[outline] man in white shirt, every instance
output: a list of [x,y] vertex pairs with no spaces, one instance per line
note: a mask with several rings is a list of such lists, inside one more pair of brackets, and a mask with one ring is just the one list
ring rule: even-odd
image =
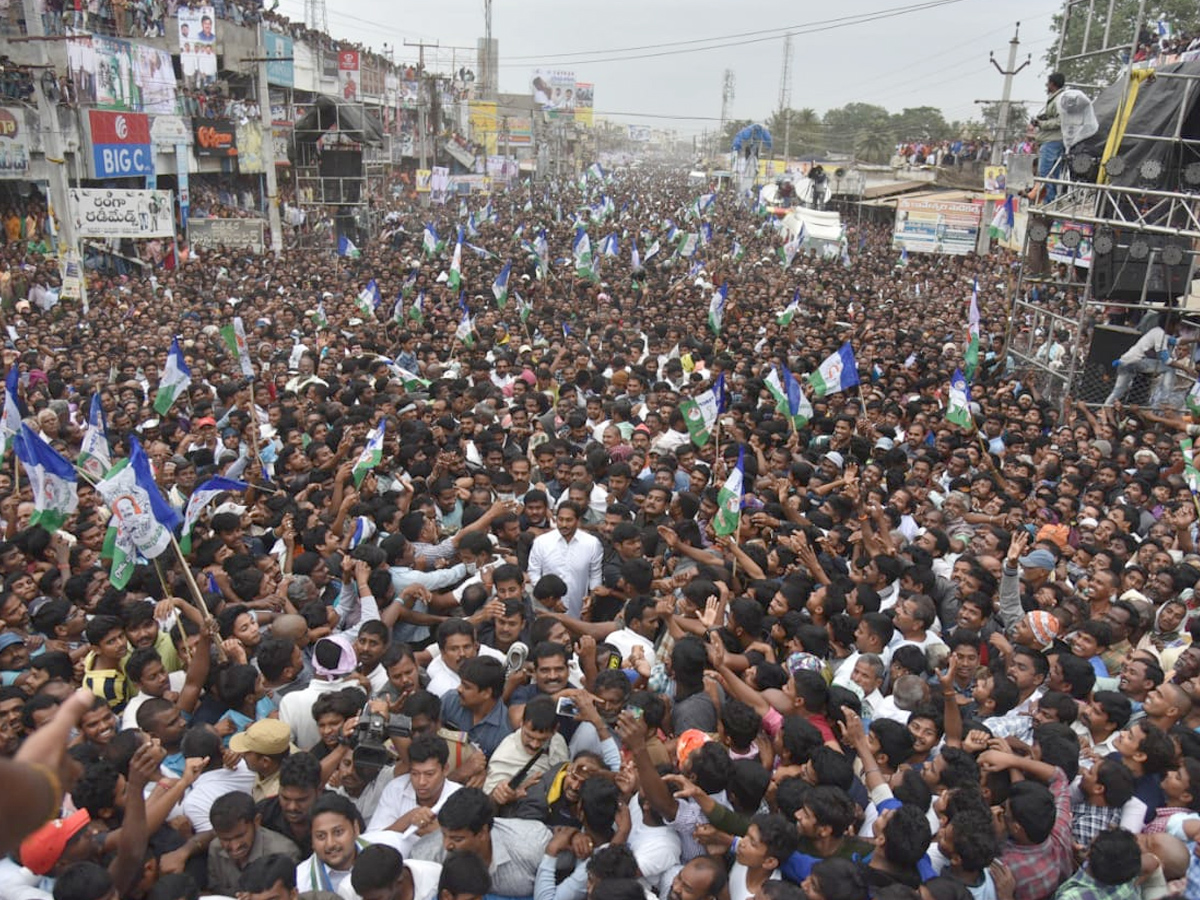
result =
[[1156,407],[1172,391],[1174,382],[1174,369],[1166,363],[1173,354],[1179,322],[1173,317],[1169,317],[1160,325],[1156,324],[1145,332],[1117,361],[1116,378],[1111,392],[1103,404],[1107,407],[1124,398],[1138,373],[1143,372],[1152,375],[1161,374],[1150,399],[1149,406]]
[[191,729],[184,735],[180,749],[185,758],[209,758],[209,764],[205,771],[198,776],[184,797],[180,805],[196,834],[213,831],[208,815],[216,799],[230,792],[239,791],[251,795],[258,776],[241,760],[233,770],[224,766],[220,737],[211,726],[199,726]]
[[384,789],[369,823],[369,831],[388,831],[396,833],[400,839],[396,846],[405,856],[420,837],[437,830],[437,814],[443,803],[462,786],[447,780],[449,749],[445,740],[435,735],[419,734],[413,737],[409,750],[410,772],[393,779]]
[[429,680],[427,691],[440,698],[460,685],[459,669],[462,663],[481,654],[504,661],[505,655],[491,647],[479,644],[474,627],[467,619],[448,619],[439,626],[436,646],[429,648],[437,651],[426,670]]
[[389,896],[397,900],[436,900],[442,867],[439,863],[405,859],[401,853],[387,844],[373,844],[360,852],[357,856],[350,879],[344,880],[337,894],[345,900],[358,900],[365,895],[378,896]]
[[528,566],[529,585],[534,587],[544,574],[556,574],[567,584],[567,593],[564,599],[567,614],[575,618],[581,617],[584,596],[601,584],[603,552],[599,539],[578,529],[584,512],[577,504],[568,501],[561,504],[555,514],[555,529],[536,538],[532,544]]
[[329,891],[354,900],[359,896],[355,893],[341,893],[342,886],[348,884],[352,887],[349,876],[361,852],[373,844],[396,845],[398,836],[390,832],[369,832],[360,834],[358,812],[348,798],[329,792],[318,799],[311,811],[311,833],[313,854],[296,867],[296,889],[302,893],[310,891]]
[[318,697],[327,692],[336,691],[348,686],[356,686],[358,682],[348,678],[356,671],[357,659],[351,640],[343,633],[317,640],[313,654],[314,677],[307,688],[287,694],[280,703],[279,718],[291,727],[295,744],[304,751],[318,744],[320,734],[312,714],[312,706]]

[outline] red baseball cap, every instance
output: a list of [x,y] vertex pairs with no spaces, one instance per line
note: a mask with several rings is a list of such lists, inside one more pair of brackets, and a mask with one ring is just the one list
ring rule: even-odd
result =
[[86,809],[81,809],[69,816],[49,822],[27,837],[20,845],[20,858],[23,865],[37,875],[42,876],[48,874],[60,860],[70,840],[90,823],[90,815]]

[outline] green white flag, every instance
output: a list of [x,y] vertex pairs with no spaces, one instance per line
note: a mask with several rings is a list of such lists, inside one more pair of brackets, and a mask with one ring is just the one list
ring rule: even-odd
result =
[[789,326],[799,309],[799,289],[797,288],[791,301],[783,311],[777,315],[777,324],[783,327]]
[[248,378],[253,378],[254,372],[248,346],[243,320],[239,317],[234,317],[232,324],[222,326],[220,332],[227,346],[238,361],[243,375]]
[[356,488],[360,486],[367,473],[378,465],[382,461],[383,441],[386,424],[386,419],[381,419],[377,427],[370,432],[365,446],[353,468],[352,472]]
[[73,466],[27,425],[23,423],[13,445],[16,455],[25,468],[33,494],[35,509],[29,520],[29,526],[38,525],[53,535],[78,508],[77,476]]
[[734,534],[738,531],[743,495],[744,467],[744,447],[739,447],[738,459],[735,467],[730,473],[718,494],[718,509],[713,520],[715,534],[722,536]]
[[179,347],[177,338],[173,338],[155,398],[154,409],[160,416],[165,415],[179,396],[185,393],[191,382],[190,371]]
[[965,429],[972,429],[974,425],[970,410],[970,387],[961,370],[956,369],[950,382],[947,408],[945,416],[946,420]]
[[461,283],[461,264],[463,232],[463,227],[459,225],[458,232],[458,239],[456,243],[453,255],[448,278],[448,285],[450,289],[455,291],[459,290]]

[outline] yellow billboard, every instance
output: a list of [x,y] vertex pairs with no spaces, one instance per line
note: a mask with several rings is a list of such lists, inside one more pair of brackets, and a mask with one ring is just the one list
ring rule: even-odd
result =
[[469,123],[472,141],[485,148],[485,153],[494,156],[497,152],[497,139],[499,130],[497,116],[497,104],[493,102],[472,102],[469,106]]

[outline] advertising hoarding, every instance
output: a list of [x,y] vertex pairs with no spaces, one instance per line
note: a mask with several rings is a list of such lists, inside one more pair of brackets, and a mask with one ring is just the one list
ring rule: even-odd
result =
[[140,113],[94,110],[88,110],[88,123],[92,150],[91,157],[93,178],[110,178],[143,177],[154,174],[154,156],[148,116]]
[[185,81],[201,84],[215,80],[217,71],[215,22],[216,18],[213,6],[186,7],[181,5],[178,10],[178,31],[181,67]]
[[900,198],[898,202],[893,237],[894,246],[904,248],[909,252],[917,252],[962,255],[974,252],[979,231],[982,208],[974,203]]
[[69,192],[70,207],[78,233],[84,238],[145,238],[173,236],[173,210],[170,192],[166,191],[71,188]]

